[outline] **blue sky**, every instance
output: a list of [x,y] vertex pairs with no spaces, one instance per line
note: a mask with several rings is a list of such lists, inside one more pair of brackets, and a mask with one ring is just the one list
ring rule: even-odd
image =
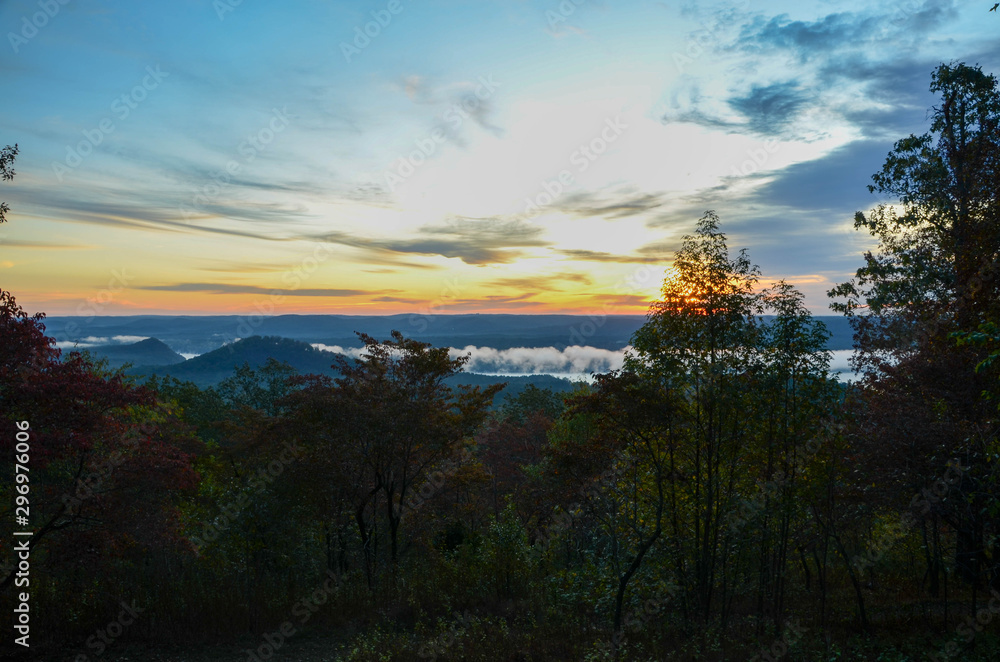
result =
[[8,100],[0,109],[0,144],[18,143],[17,178],[0,189],[13,211],[0,232],[0,282],[27,308],[57,314],[308,312],[645,312],[680,241],[707,208],[718,211],[732,248],[746,247],[768,279],[786,278],[803,289],[814,312],[826,312],[825,291],[856,269],[869,242],[852,229],[853,213],[879,203],[865,188],[896,139],[926,130],[930,73],[940,62],[957,60],[1000,71],[1000,17],[980,2],[694,2],[496,1],[257,2],[229,0],[150,3],[14,0],[0,4],[5,36],[0,64]]

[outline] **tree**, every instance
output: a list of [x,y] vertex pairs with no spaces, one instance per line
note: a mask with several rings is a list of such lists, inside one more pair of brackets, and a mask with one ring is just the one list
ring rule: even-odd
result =
[[756,525],[740,531],[740,538],[750,547],[759,550],[759,568],[757,574],[757,609],[760,614],[769,614],[776,628],[780,628],[784,618],[785,580],[791,545],[805,518],[802,496],[806,488],[804,477],[813,458],[807,444],[823,438],[824,422],[832,418],[839,390],[829,377],[830,354],[826,348],[830,334],[824,324],[814,319],[804,304],[804,296],[787,282],[781,281],[762,293],[762,306],[775,316],[761,325],[761,361],[752,384],[757,401],[756,414],[755,448],[744,459],[749,471],[764,489],[752,498],[761,505],[759,515],[753,518]]
[[[594,418],[596,435],[589,441],[599,447],[597,455],[609,458],[604,479],[593,481],[586,504],[602,530],[606,540],[614,587],[612,633],[614,647],[619,644],[623,635],[623,622],[626,593],[655,545],[666,530],[669,502],[676,505],[677,451],[682,428],[680,412],[684,405],[682,394],[670,386],[644,379],[635,373],[626,371],[599,375],[594,392],[580,395],[572,400],[572,415],[589,414]],[[555,457],[562,457],[563,462],[553,465],[557,470],[575,462],[573,457],[579,449],[570,447],[560,448]],[[674,528],[673,537],[681,534]]]
[[[699,222],[696,233],[685,238],[662,289],[662,299],[652,305],[647,322],[635,335],[624,369],[636,377],[666,416],[659,439],[670,440],[664,451],[669,455],[668,521],[671,527],[666,556],[677,570],[676,582],[689,588],[688,614],[708,622],[718,606],[723,628],[739,586],[749,584],[749,563],[740,564],[740,554],[756,555],[757,611],[770,614],[777,628],[783,623],[784,581],[793,526],[804,515],[798,498],[806,459],[805,444],[821,434],[823,420],[838,392],[827,375],[830,357],[825,347],[829,334],[824,325],[812,319],[799,292],[783,281],[764,291],[759,291],[759,269],[751,263],[745,250],[732,258],[716,215],[709,211]],[[627,413],[631,408],[619,403],[616,408]]]
[[490,499],[495,516],[499,517],[504,505],[502,498],[511,499],[525,522],[537,510],[540,500],[533,490],[528,472],[541,460],[548,434],[565,407],[563,397],[549,389],[540,389],[533,385],[529,385],[516,396],[507,395],[497,417],[491,417],[477,436],[478,455],[490,476]]
[[[15,172],[12,165],[18,153],[18,144],[12,146],[8,145],[0,150],[0,176],[5,182],[13,179]],[[6,221],[6,213],[10,211],[9,206],[4,202],[0,202],[0,224]]]
[[[44,557],[52,567],[94,561],[104,551],[129,547],[148,548],[181,538],[173,502],[178,494],[193,487],[196,477],[191,468],[189,453],[198,446],[176,426],[176,418],[159,408],[151,390],[130,385],[120,373],[101,375],[85,357],[75,353],[62,360],[54,340],[44,335],[43,314],[28,315],[9,292],[0,290],[0,442],[0,450],[12,458],[18,421],[30,425],[31,525],[30,550],[59,550]],[[1,491],[4,505],[0,518],[9,529],[13,521],[12,475],[4,475]],[[13,571],[0,578],[0,590],[10,586],[14,578]]]
[[984,543],[1000,528],[996,510],[986,506],[999,493],[991,461],[999,427],[994,408],[979,396],[993,386],[986,370],[975,368],[989,364],[988,335],[979,335],[1000,318],[1000,95],[996,78],[964,63],[940,65],[933,73],[930,90],[940,96],[927,133],[899,140],[868,188],[897,200],[899,205],[881,205],[870,214],[857,213],[854,225],[878,239],[877,251],[866,253],[854,279],[831,290],[833,308],[850,316],[855,330],[856,364],[868,374],[867,385],[853,401],[853,435],[862,442],[855,451],[867,461],[857,480],[897,489],[884,498],[904,503],[945,471],[948,462],[959,461],[965,469],[954,496],[924,511],[920,520],[931,595],[936,595],[942,560],[941,523],[947,524],[954,532],[954,562],[960,576],[972,583],[974,601],[984,566],[992,577],[1000,577],[1000,565]]
[[[18,452],[18,463],[26,467],[31,482],[16,484],[29,489],[30,500],[16,528],[32,532],[20,541],[29,548],[33,567],[50,574],[45,586],[55,594],[76,595],[80,567],[99,573],[140,558],[143,553],[181,543],[183,539],[177,509],[181,494],[193,489],[198,477],[192,469],[191,454],[200,447],[168,409],[159,405],[152,390],[131,385],[120,371],[108,372],[77,352],[63,358],[53,339],[45,335],[44,314],[27,315],[9,291],[0,291],[0,452],[14,458],[15,445],[27,432],[29,453]],[[0,477],[0,520],[8,530],[14,529],[14,464],[5,464]],[[11,165],[18,151],[17,145],[0,150],[0,173],[5,181],[14,178]],[[15,582],[15,568],[0,574],[0,592],[10,588]],[[7,205],[0,203],[0,223],[6,220]],[[32,595],[42,593],[35,586]]]
[[521,425],[533,416],[540,415],[550,420],[555,420],[562,412],[565,406],[562,396],[547,388],[539,388],[533,384],[530,384],[516,396],[507,395],[501,408],[501,418],[516,425]]
[[379,341],[365,334],[359,334],[366,350],[356,362],[338,354],[334,366],[342,375],[334,380],[331,388],[328,380],[313,380],[311,386],[293,398],[301,406],[308,406],[324,429],[312,457],[323,474],[329,470],[350,485],[352,504],[370,583],[373,578],[377,542],[375,524],[382,516],[387,524],[390,556],[394,568],[400,554],[400,527],[408,514],[417,510],[423,497],[413,490],[438,472],[438,465],[451,459],[485,419],[490,403],[502,384],[483,389],[460,386],[453,390],[444,380],[460,371],[470,357],[450,358],[448,348],[435,348],[393,332],[391,340]]
[[682,448],[681,470],[687,476],[686,487],[693,508],[683,516],[688,531],[679,533],[687,558],[677,564],[694,569],[690,578],[698,604],[695,613],[707,621],[710,616],[725,528],[724,514],[735,504],[736,482],[742,470],[738,462],[750,437],[750,420],[746,413],[753,409],[746,378],[755,363],[760,331],[757,316],[762,308],[756,290],[760,270],[751,263],[745,249],[732,259],[715,213],[707,212],[701,219],[694,235],[686,236],[662,288],[662,299],[652,305],[647,323],[633,337],[634,354],[626,359],[626,368],[665,388],[687,394],[686,422],[687,438]]
[[248,362],[237,368],[233,375],[219,383],[217,390],[223,401],[233,409],[252,409],[272,418],[280,413],[281,402],[290,392],[289,379],[297,373],[288,363],[279,361],[273,358],[268,358],[265,364],[258,369],[252,368]]
[[996,78],[966,64],[942,65],[933,74],[930,90],[941,95],[940,105],[934,108],[930,132],[898,141],[868,190],[898,198],[902,211],[894,205],[883,204],[870,214],[856,213],[855,228],[866,230],[879,241],[878,251],[865,253],[865,266],[858,269],[854,279],[831,290],[830,296],[845,299],[834,303],[832,308],[853,317],[861,364],[880,369],[888,356],[894,360],[927,344],[951,344],[947,339],[948,332],[972,329],[1000,310],[1000,199],[1000,97]]

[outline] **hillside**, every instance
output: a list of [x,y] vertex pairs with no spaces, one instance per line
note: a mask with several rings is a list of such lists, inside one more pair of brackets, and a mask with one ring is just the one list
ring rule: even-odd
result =
[[[555,347],[562,350],[569,345],[580,344],[608,350],[620,350],[628,344],[634,332],[642,326],[646,318],[640,315],[614,315],[589,317],[580,315],[499,315],[490,314],[435,315],[404,314],[383,316],[317,315],[284,315],[248,320],[239,316],[157,316],[153,315],[86,318],[86,323],[78,317],[47,317],[45,323],[48,333],[62,342],[86,342],[88,337],[138,336],[159,338],[177,352],[202,355],[242,338],[254,336],[278,336],[308,343],[361,347],[356,330],[378,338],[388,338],[392,330],[398,330],[408,337],[440,347],[445,346],[462,348],[471,345],[501,350],[516,347]],[[841,316],[818,316],[833,334],[827,348],[834,350],[852,349],[852,333],[847,319]]]
[[227,345],[175,365],[145,365],[130,369],[129,374],[144,376],[156,375],[161,377],[167,375],[202,386],[213,385],[232,375],[235,369],[246,363],[255,368],[261,367],[271,358],[287,363],[301,374],[318,374],[331,375],[335,374],[331,367],[333,358],[331,354],[314,348],[309,344],[288,338],[254,336]]
[[[332,367],[334,357],[332,353],[319,350],[306,343],[286,338],[253,336],[236,342],[189,360],[172,364],[148,364],[131,368],[127,373],[135,376],[146,377],[154,375],[161,377],[169,375],[183,381],[190,381],[201,387],[212,386],[231,376],[236,368],[246,363],[255,368],[263,366],[270,357],[289,364],[300,374],[317,374],[334,376],[338,374]],[[501,394],[500,399],[508,395],[516,395],[530,384],[560,392],[570,391],[575,387],[572,381],[547,375],[517,376],[510,377],[464,373],[445,380],[451,386],[462,384],[485,386],[506,381],[508,385]]]
[[[116,368],[121,367],[126,364],[156,366],[165,366],[183,363],[185,358],[171,349],[168,345],[156,338],[149,338],[132,344],[118,345],[103,345],[85,348],[85,351],[98,358],[106,359],[111,367]],[[73,351],[71,347],[69,351]]]

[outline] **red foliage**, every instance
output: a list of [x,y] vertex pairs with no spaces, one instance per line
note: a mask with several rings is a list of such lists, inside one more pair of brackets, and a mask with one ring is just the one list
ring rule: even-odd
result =
[[[189,456],[177,445],[190,440],[171,415],[158,410],[155,392],[127,383],[120,374],[104,374],[86,358],[75,353],[62,361],[52,339],[46,336],[41,313],[30,317],[17,305],[11,293],[0,291],[0,451],[6,459],[14,457],[17,422],[26,420],[30,426],[29,450],[30,500],[30,529],[35,532],[30,541],[35,563],[42,562],[51,569],[86,558],[116,558],[126,547],[148,548],[176,537],[176,510],[172,501],[178,490],[193,489],[197,481]],[[5,528],[13,529],[13,480],[3,481],[3,505],[0,509]],[[0,577],[0,588],[7,588],[13,576]]]

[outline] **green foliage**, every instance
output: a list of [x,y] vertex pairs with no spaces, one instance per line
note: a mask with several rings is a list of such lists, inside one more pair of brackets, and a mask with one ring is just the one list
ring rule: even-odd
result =
[[996,316],[1000,292],[997,261],[1000,249],[1000,204],[1000,94],[995,77],[961,63],[940,65],[932,76],[931,91],[940,95],[940,104],[933,109],[930,131],[920,136],[912,135],[897,142],[869,189],[900,202],[900,207],[885,201],[870,214],[856,213],[855,228],[867,231],[880,242],[877,251],[865,254],[866,265],[858,269],[854,280],[830,290],[830,295],[839,299],[832,307],[853,317],[858,342],[868,365],[878,366],[880,354],[903,355],[951,332],[967,330],[969,325]]
[[227,406],[237,409],[246,408],[259,411],[269,416],[277,416],[281,410],[281,401],[288,396],[291,389],[289,379],[297,373],[290,365],[269,357],[260,369],[253,369],[248,362],[237,368],[233,376],[224,380],[219,384],[217,392]]
[[[12,180],[16,173],[12,165],[18,153],[18,144],[12,146],[8,145],[0,150],[0,177],[5,181]],[[10,210],[9,206],[4,202],[0,202],[0,224],[6,221],[6,215]]]
[[540,414],[553,420],[557,419],[565,408],[563,397],[549,388],[539,388],[533,384],[530,384],[515,396],[507,396],[500,409],[500,417],[513,423],[520,425],[532,414]]
[[490,517],[482,549],[484,572],[488,573],[488,581],[497,598],[504,599],[523,597],[526,593],[531,570],[527,534],[512,505],[508,505],[501,513],[499,517]]

